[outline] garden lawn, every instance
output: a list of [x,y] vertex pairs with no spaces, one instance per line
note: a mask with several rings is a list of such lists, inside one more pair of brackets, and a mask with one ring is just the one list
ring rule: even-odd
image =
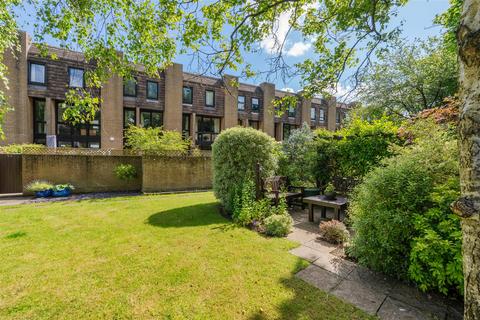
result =
[[121,319],[125,318],[198,319],[367,319],[366,314],[352,306],[307,284],[293,275],[296,271],[306,266],[305,262],[287,252],[297,245],[285,239],[266,238],[249,230],[237,227],[219,215],[216,202],[211,192],[187,194],[128,197],[110,199],[49,203],[0,208],[0,319]]

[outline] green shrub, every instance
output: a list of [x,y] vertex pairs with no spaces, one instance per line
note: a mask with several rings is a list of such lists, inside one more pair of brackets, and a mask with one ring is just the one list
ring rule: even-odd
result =
[[38,149],[45,148],[45,146],[44,145],[36,144],[11,144],[9,145],[0,147],[0,152],[11,154],[19,154],[23,153],[25,149]]
[[336,244],[346,242],[349,238],[349,234],[347,229],[343,223],[339,221],[335,220],[321,222],[319,227],[320,231],[320,236],[328,242]]
[[68,183],[64,184],[58,184],[53,186],[52,190],[55,191],[62,191],[67,189],[71,190],[75,190],[75,188],[72,184]]
[[117,166],[116,166],[114,170],[116,177],[121,180],[128,181],[135,179],[137,176],[137,172],[135,167],[131,164],[121,164]]
[[268,217],[264,220],[265,234],[272,236],[281,237],[286,236],[290,232],[293,225],[293,219],[289,215],[283,214],[276,214]]
[[287,176],[293,185],[312,186],[315,182],[313,168],[315,152],[314,140],[315,136],[307,124],[303,123],[301,127],[292,131],[287,140],[283,141],[279,161],[279,171],[280,175]]
[[239,192],[245,179],[255,179],[256,163],[259,163],[262,169],[260,173],[263,178],[268,177],[272,172],[276,165],[276,145],[273,139],[266,134],[258,130],[251,128],[234,127],[223,131],[216,139],[212,147],[213,175],[213,189],[216,196],[228,212],[232,213],[235,195]]
[[40,180],[37,180],[33,181],[26,186],[25,189],[30,192],[37,192],[44,191],[48,190],[53,189],[54,185],[46,181]]
[[126,147],[132,150],[144,153],[145,154],[162,155],[167,154],[186,154],[191,143],[187,140],[183,139],[181,133],[176,131],[168,131],[161,128],[146,128],[134,126],[131,126],[126,130],[125,135]]
[[[383,161],[381,166],[368,173],[361,184],[354,191],[349,212],[354,234],[349,253],[356,257],[360,263],[374,269],[400,278],[413,280],[424,290],[435,287],[444,292],[454,286],[458,287],[461,268],[461,259],[458,255],[461,244],[459,234],[460,228],[448,206],[450,201],[455,198],[459,190],[458,185],[459,178],[457,141],[448,132],[431,123],[423,122],[412,129],[416,138],[413,144],[406,147],[395,149],[396,155]],[[452,247],[445,251],[447,242]]]

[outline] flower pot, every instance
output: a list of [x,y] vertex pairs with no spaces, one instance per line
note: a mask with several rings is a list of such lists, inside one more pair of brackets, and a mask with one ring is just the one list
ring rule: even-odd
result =
[[71,195],[71,189],[67,188],[65,189],[55,191],[54,189],[53,194],[53,196],[56,197],[66,197]]
[[324,195],[327,200],[335,200],[336,198],[336,192],[325,192],[325,194]]
[[52,194],[52,190],[50,189],[48,190],[39,191],[35,192],[35,196],[38,198],[43,198],[50,197]]

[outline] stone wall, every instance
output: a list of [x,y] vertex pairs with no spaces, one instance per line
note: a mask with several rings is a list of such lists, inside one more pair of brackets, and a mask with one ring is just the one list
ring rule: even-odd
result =
[[148,192],[176,191],[183,190],[195,190],[208,189],[212,188],[212,169],[211,158],[207,156],[195,157],[159,157],[151,156],[142,158],[143,176],[143,183],[142,192]]
[[[155,157],[96,155],[63,155],[41,154],[24,154],[22,158],[22,183],[24,187],[33,180],[46,180],[54,184],[69,183],[73,184],[76,188],[75,192],[80,193],[116,191],[132,191],[155,192],[208,189],[212,188],[212,179],[211,160],[210,156],[188,157]],[[114,169],[120,164],[131,164],[135,166],[139,176],[131,181],[122,181],[115,176]]]

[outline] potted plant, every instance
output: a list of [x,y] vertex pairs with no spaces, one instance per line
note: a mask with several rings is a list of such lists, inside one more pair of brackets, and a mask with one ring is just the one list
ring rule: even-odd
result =
[[34,193],[36,197],[41,198],[43,198],[51,196],[52,194],[53,185],[50,183],[46,181],[39,180],[35,180],[26,186],[26,190]]
[[335,189],[332,183],[328,183],[324,191],[324,195],[326,199],[331,200],[335,200],[336,198],[336,194]]
[[53,189],[53,196],[56,197],[66,197],[70,195],[71,195],[71,191],[74,190],[74,186],[68,183],[66,184],[59,184],[54,186]]

